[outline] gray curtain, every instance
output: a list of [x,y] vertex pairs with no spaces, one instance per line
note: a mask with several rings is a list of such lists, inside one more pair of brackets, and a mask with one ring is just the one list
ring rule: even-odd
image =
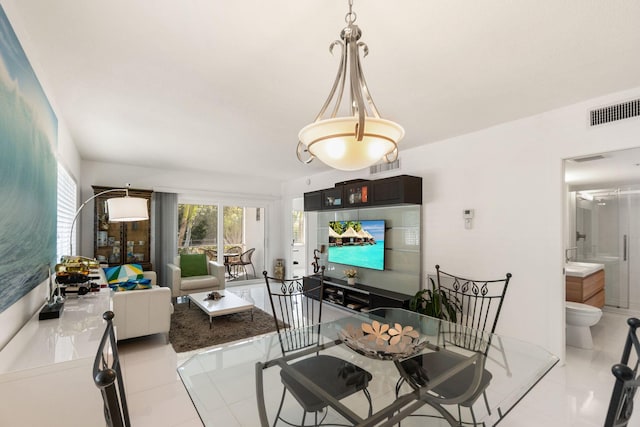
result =
[[178,195],[174,193],[170,193],[154,192],[155,200],[155,270],[158,277],[158,284],[162,286],[169,286],[169,276],[167,264],[172,263],[177,253],[178,213]]

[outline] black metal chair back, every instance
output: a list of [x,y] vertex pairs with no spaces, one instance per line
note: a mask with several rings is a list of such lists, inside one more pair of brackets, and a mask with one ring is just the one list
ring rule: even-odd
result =
[[131,426],[119,358],[117,348],[117,344],[112,322],[114,315],[113,311],[108,311],[103,314],[103,318],[107,321],[107,326],[100,342],[93,366],[93,376],[95,384],[100,390],[102,395],[104,406],[104,414],[107,427],[129,427]]
[[[316,345],[319,341],[319,336],[315,328],[308,328],[308,326],[319,325],[322,319],[322,298],[314,299],[310,295],[323,295],[324,275],[324,266],[319,276],[320,285],[304,289],[304,278],[282,279],[268,276],[267,270],[263,272],[270,301],[283,354]],[[314,280],[318,279],[317,275]]]
[[455,315],[450,317],[448,325],[443,332],[446,336],[445,347],[447,341],[459,347],[486,354],[490,345],[490,340],[485,332],[494,334],[509,282],[512,276],[509,272],[504,279],[488,280],[476,280],[453,275],[440,270],[440,266],[436,265],[438,289],[442,296],[440,304],[449,303],[448,307],[443,306],[441,310],[450,312],[455,310]]
[[[633,402],[636,391],[640,383],[640,378],[638,375],[638,368],[640,360],[640,344],[636,332],[640,324],[640,320],[636,318],[629,318],[627,321],[629,328],[620,363],[616,364],[612,367],[612,372],[616,379],[612,393],[608,410],[605,421],[604,427],[618,427],[627,426],[630,420],[633,410]],[[628,362],[632,359],[631,363]]]

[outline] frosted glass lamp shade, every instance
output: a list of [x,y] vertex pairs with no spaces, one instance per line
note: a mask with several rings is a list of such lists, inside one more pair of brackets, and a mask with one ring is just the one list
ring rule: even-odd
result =
[[147,220],[149,219],[147,204],[147,199],[134,197],[124,196],[126,197],[120,197],[107,199],[107,203],[109,215],[109,221],[114,222],[121,222]]
[[358,117],[341,117],[321,120],[308,125],[299,132],[299,139],[307,148],[310,153],[329,166],[336,169],[348,171],[353,171],[366,168],[380,161],[397,149],[397,143],[404,137],[404,129],[395,122],[379,118],[367,117],[365,121],[364,136],[360,142],[356,138],[355,131]]

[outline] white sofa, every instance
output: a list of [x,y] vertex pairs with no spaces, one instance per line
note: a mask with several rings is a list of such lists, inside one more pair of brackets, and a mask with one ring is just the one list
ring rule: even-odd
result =
[[181,277],[180,256],[176,256],[173,264],[167,264],[170,275],[170,281],[169,285],[172,290],[172,296],[177,297],[199,292],[221,290],[225,288],[225,266],[215,261],[207,261],[208,275],[185,277]]
[[112,292],[111,308],[114,313],[114,324],[118,341],[126,339],[160,333],[166,334],[166,341],[168,342],[171,319],[173,308],[171,290],[167,287],[160,287],[156,285],[156,273],[152,271],[144,271],[144,277],[150,279],[153,286],[151,289],[147,289],[117,292]]

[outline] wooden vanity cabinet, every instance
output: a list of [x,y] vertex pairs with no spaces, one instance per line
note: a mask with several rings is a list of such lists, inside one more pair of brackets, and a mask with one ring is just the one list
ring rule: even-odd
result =
[[602,308],[605,302],[604,279],[605,279],[604,268],[590,275],[583,277],[566,276],[566,300],[569,301],[587,304],[595,307]]

